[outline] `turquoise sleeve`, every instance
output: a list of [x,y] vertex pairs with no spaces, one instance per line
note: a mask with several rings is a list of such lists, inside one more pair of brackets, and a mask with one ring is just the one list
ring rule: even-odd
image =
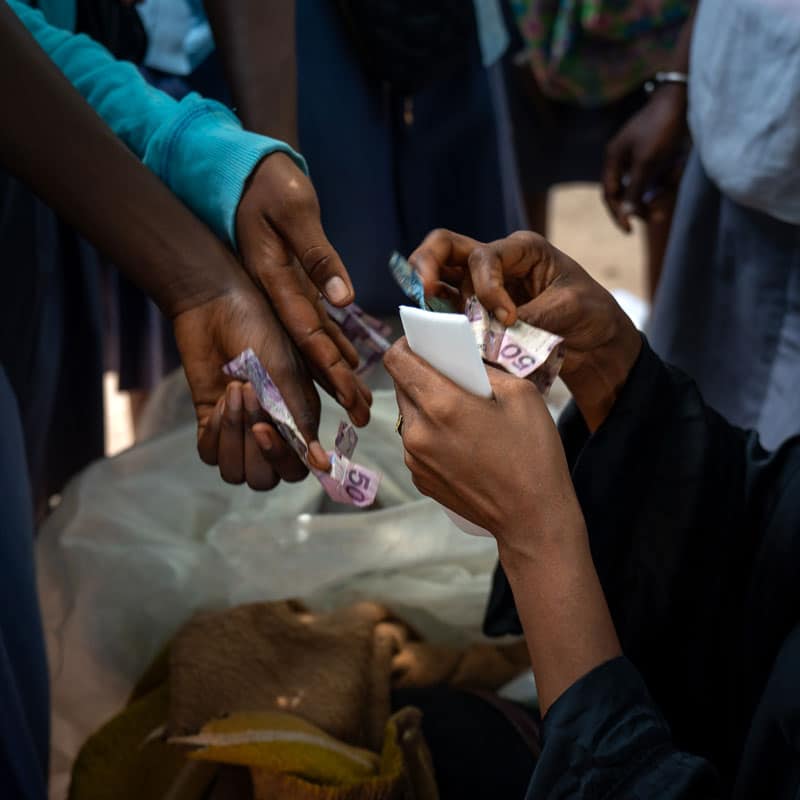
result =
[[83,35],[75,35],[48,24],[40,12],[16,0],[7,0],[24,25],[67,78],[110,127],[143,162],[190,208],[220,236],[235,246],[235,215],[247,179],[260,161],[276,151],[289,155],[302,170],[307,171],[305,160],[284,142],[245,131],[234,114],[220,103],[204,99],[194,93],[178,101],[148,85],[134,65],[115,60],[105,48]]

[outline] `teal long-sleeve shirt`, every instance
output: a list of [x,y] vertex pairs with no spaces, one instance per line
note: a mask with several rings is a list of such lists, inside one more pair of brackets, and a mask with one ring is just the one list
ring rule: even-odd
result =
[[235,215],[248,177],[263,158],[275,152],[287,153],[305,171],[305,160],[284,142],[245,131],[236,116],[223,105],[193,93],[178,101],[148,85],[134,65],[114,59],[105,48],[84,35],[76,35],[48,23],[42,13],[17,0],[6,0],[45,52],[107,124],[125,143],[183,202],[221,237],[235,247]]

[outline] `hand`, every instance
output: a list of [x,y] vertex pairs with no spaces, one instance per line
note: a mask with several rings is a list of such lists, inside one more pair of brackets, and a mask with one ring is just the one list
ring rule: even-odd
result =
[[327,469],[329,460],[316,438],[320,409],[318,397],[307,368],[264,297],[234,264],[234,270],[241,275],[241,283],[218,295],[180,313],[173,320],[176,339],[190,387],[198,421],[198,452],[205,463],[218,466],[223,479],[231,483],[247,482],[254,489],[272,489],[281,478],[290,481],[301,480],[308,471],[272,426],[258,405],[253,388],[235,381],[230,383],[222,371],[224,364],[248,347],[252,347],[275,381],[309,445],[309,459],[316,468]]
[[669,84],[658,88],[644,107],[630,119],[607,146],[603,177],[604,198],[612,217],[623,231],[630,233],[632,229],[630,217],[635,214],[647,219],[650,209],[645,197],[647,190],[659,185],[675,185],[680,176],[679,160],[687,137],[686,111],[687,107],[686,87],[678,84]]
[[327,239],[321,226],[319,206],[312,184],[288,156],[276,153],[265,158],[251,176],[237,211],[237,239],[244,266],[257,285],[263,287],[284,327],[309,364],[316,368],[320,382],[347,411],[354,424],[362,426],[368,422],[371,397],[352,370],[358,363],[358,355],[335,323],[330,320],[319,296],[320,290],[334,306],[344,306],[353,301],[353,289],[345,267]]
[[411,352],[403,338],[387,354],[384,361],[395,382],[399,407],[403,416],[402,434],[406,462],[420,491],[496,535],[500,559],[510,583],[531,658],[543,715],[562,692],[593,668],[621,654],[621,650],[592,559],[585,521],[573,488],[560,438],[541,396],[530,382],[490,368],[494,398],[487,400],[463,391]]
[[538,390],[529,382],[495,369],[488,369],[494,397],[488,400],[465,392],[409,350],[406,340],[401,338],[385,356],[385,366],[394,380],[400,412],[403,416],[402,435],[406,462],[418,490],[494,534],[503,553],[523,556],[540,547],[544,539],[572,532],[585,536],[585,529],[557,429]]
[[562,336],[565,341],[566,354],[561,373],[590,428],[595,430],[606,417],[640,352],[641,338],[632,323],[609,293],[586,273],[578,264],[538,235],[531,232],[519,232],[496,242],[484,244],[445,230],[437,230],[430,234],[411,257],[411,263],[419,270],[429,294],[453,293],[453,284],[464,298],[472,293],[505,324],[512,324],[517,318]]

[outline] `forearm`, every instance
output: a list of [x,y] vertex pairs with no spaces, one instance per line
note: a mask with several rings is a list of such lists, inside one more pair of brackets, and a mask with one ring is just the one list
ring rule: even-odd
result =
[[559,531],[558,537],[549,543],[540,542],[530,555],[508,552],[501,547],[500,557],[511,587],[529,651],[538,689],[540,706],[543,716],[555,700],[570,686],[596,667],[620,655],[621,649],[599,580],[594,567],[585,530],[581,528]]
[[205,7],[232,91],[238,113],[249,130],[281,139],[296,147],[298,142],[297,121],[297,78],[295,36],[295,0],[242,0],[234,4],[226,0],[204,0]]
[[[217,268],[228,259],[222,246],[119,141],[75,91],[44,54],[5,3],[0,3],[0,94],[9,112],[0,127],[0,159],[5,167],[27,183],[58,212],[104,252],[158,303],[167,314],[177,314],[189,303],[200,302],[225,283]],[[57,139],[66,144],[67,157],[56,143]]]
[[690,53],[691,43],[697,6],[700,2],[697,2],[689,17],[685,23],[678,38],[673,55],[673,59],[669,69],[673,70],[688,73],[690,65]]
[[642,350],[642,336],[625,316],[623,320],[624,312],[617,308],[620,318],[613,336],[606,344],[594,348],[583,360],[579,368],[563,377],[590,431],[594,432],[600,427],[612,410]]

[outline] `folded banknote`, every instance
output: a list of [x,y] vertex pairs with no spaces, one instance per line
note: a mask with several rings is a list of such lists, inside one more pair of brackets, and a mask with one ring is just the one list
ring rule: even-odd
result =
[[390,335],[391,331],[390,327],[379,320],[369,315],[354,303],[342,308],[335,307],[326,301],[325,306],[329,315],[340,327],[345,335],[355,348],[359,355],[360,362],[356,372],[360,374],[366,372],[383,358],[383,354],[390,348],[390,343],[386,337]]
[[335,449],[328,452],[331,467],[328,473],[310,467],[308,460],[308,447],[276,384],[271,379],[266,369],[252,350],[248,348],[224,367],[225,373],[239,380],[252,383],[262,409],[266,412],[281,435],[319,481],[330,498],[337,502],[363,507],[369,506],[374,502],[381,480],[381,474],[351,461],[358,439],[356,432],[349,423],[342,421],[336,438]]
[[[509,327],[505,326],[483,307],[477,297],[473,296],[466,301],[465,313],[470,321],[477,345],[484,360],[522,378],[530,379],[543,394],[547,392],[558,374],[564,359],[564,347],[562,337],[520,321]],[[456,312],[453,304],[439,298],[425,297],[424,289],[420,276],[403,256],[396,252],[391,255],[389,266],[394,278],[408,297],[423,309]]]

